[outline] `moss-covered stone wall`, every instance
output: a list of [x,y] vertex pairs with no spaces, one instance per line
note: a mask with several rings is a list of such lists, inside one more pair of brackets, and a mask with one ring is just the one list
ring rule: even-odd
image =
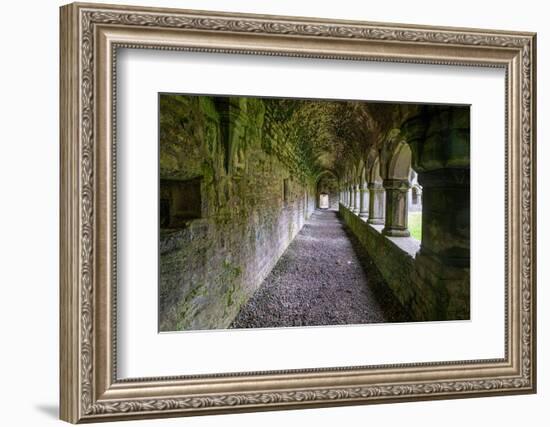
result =
[[399,237],[394,238],[386,236],[381,233],[382,226],[374,226],[369,224],[342,204],[339,204],[339,214],[348,228],[358,239],[373,261],[392,292],[415,321],[468,320],[470,315],[469,292],[469,270],[446,266],[442,274],[437,277],[426,277],[434,273],[427,269],[422,262],[418,263],[420,245],[414,239]]
[[160,331],[227,328],[239,310],[265,278],[315,207],[315,186],[304,173],[303,161],[296,147],[272,121],[266,121],[269,110],[261,99],[172,95],[160,95],[160,176],[161,182],[200,180],[200,217],[183,221],[180,228],[161,228],[159,247],[160,256],[159,317]]

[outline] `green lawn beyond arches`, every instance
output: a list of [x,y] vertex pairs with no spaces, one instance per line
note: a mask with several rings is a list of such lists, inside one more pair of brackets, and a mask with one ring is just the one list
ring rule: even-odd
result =
[[412,237],[421,242],[422,230],[422,212],[412,212],[408,214],[408,227],[410,231]]

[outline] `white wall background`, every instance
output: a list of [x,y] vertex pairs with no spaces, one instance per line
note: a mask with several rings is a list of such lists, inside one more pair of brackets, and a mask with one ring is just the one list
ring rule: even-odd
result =
[[[2,426],[44,426],[62,424],[57,419],[58,383],[58,108],[58,8],[62,3],[56,0],[8,2],[2,6],[0,88],[0,261],[0,393]],[[549,138],[550,126],[542,118],[550,116],[550,103],[546,76],[550,75],[550,31],[543,2],[533,0],[484,2],[465,0],[459,2],[413,1],[360,2],[356,0],[321,1],[295,0],[252,1],[240,0],[175,0],[151,1],[133,0],[133,4],[214,10],[336,18],[533,31],[538,32],[538,141],[539,172],[538,177],[538,250],[539,254],[538,287],[539,314],[538,327],[539,375],[539,394],[533,395],[292,411],[273,412],[150,421],[129,422],[123,425],[251,426],[308,425],[397,425],[404,422],[413,426],[534,425],[547,425],[550,379],[548,372],[550,341],[548,336],[550,293],[545,286],[549,279],[550,268],[545,260],[550,252],[550,239],[544,239],[550,231],[550,202],[546,194],[550,178],[550,169],[543,166],[550,160],[550,150],[544,142]]]

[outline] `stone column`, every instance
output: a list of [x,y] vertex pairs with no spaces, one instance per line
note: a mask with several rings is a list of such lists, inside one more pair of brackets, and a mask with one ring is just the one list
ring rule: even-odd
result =
[[360,211],[361,213],[361,187],[358,183],[355,187],[355,198],[356,196],[355,205],[355,212],[358,216]]
[[423,186],[422,225],[422,233],[421,250],[416,254],[414,281],[421,286],[428,286],[436,291],[433,298],[433,304],[424,308],[424,318],[451,319],[470,319],[470,169],[443,168],[438,170],[419,173],[419,183]]
[[469,267],[470,253],[470,169],[458,169],[446,168],[433,171],[419,173],[419,182],[423,189],[422,212],[422,234],[421,251],[424,255],[435,256],[445,264],[460,267]]
[[370,224],[384,224],[384,189],[381,184],[377,183],[368,183],[369,197],[369,217],[367,222]]
[[363,218],[367,218],[369,213],[369,191],[367,187],[366,183],[363,183],[360,190],[360,205],[359,216]]
[[415,318],[428,320],[457,319],[470,319],[470,118],[470,109],[463,106],[436,107],[427,106],[422,108],[422,114],[409,119],[400,127],[413,151],[413,168],[418,174],[418,181],[422,188],[422,237],[421,246],[414,259],[415,269],[412,276],[413,283],[426,297],[414,303],[411,310]]
[[350,210],[352,209],[353,197],[353,189],[351,184],[349,184],[348,191],[348,199],[347,206]]
[[355,187],[354,185],[350,185],[350,203],[349,207],[352,212],[355,210],[356,197],[355,194]]
[[360,211],[361,195],[360,187],[357,183],[355,186],[355,204],[354,213],[359,214]]
[[409,179],[384,179],[383,184],[386,194],[385,225],[383,230],[383,234],[396,237],[409,237],[410,233],[407,227],[408,225],[408,206],[407,193],[410,187]]

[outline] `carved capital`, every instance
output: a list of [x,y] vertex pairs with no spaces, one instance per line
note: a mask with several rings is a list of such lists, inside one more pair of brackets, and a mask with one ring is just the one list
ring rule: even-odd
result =
[[383,188],[382,184],[374,182],[370,182],[372,183],[368,183],[367,188],[372,191],[375,192],[379,192],[384,191],[384,186]]
[[385,179],[383,182],[383,186],[385,190],[394,190],[404,192],[408,191],[411,186],[409,181],[406,179]]

